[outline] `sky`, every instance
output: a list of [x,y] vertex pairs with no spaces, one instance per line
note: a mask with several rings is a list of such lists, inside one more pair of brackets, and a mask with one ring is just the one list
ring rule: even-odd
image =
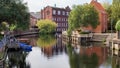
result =
[[[90,0],[24,0],[25,4],[27,1],[27,5],[28,7],[30,12],[38,12],[45,7],[49,5],[50,6],[55,6],[56,3],[56,7],[65,8],[63,7],[70,6],[72,8],[73,5],[84,4],[85,3],[89,3],[92,1]],[[98,2],[102,3],[103,2],[107,2],[105,1],[112,3],[112,0],[98,0]]]

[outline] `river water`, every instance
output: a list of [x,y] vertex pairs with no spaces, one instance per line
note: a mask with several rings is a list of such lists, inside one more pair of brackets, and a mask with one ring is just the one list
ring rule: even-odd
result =
[[7,68],[120,68],[120,56],[117,55],[120,54],[119,51],[113,51],[109,45],[104,45],[101,43],[93,43],[87,44],[88,42],[85,43],[81,45],[76,45],[69,42],[69,43],[63,41],[62,38],[58,37],[56,37],[49,35],[42,35],[44,36],[34,37],[30,37],[28,38],[26,37],[22,39],[28,39],[27,42],[28,44],[33,46],[32,49],[32,51],[28,52],[22,51],[12,52],[8,52],[8,55],[6,59],[5,66]]

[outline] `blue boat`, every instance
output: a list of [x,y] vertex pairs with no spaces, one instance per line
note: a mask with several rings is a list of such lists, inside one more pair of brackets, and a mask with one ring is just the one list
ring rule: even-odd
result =
[[21,43],[18,43],[21,49],[28,52],[31,51],[32,51],[32,46],[30,45],[28,45],[24,43],[19,42]]

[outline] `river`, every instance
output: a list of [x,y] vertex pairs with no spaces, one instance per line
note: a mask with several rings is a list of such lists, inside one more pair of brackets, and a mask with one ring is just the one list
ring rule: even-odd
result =
[[28,40],[27,44],[32,45],[32,51],[28,52],[22,51],[8,52],[8,55],[5,62],[5,67],[8,68],[120,68],[120,56],[119,56],[113,53],[115,53],[120,54],[119,51],[115,51],[111,49],[109,45],[107,46],[101,43],[91,43],[87,44],[88,42],[85,43],[81,45],[76,45],[69,43],[63,41],[61,37],[57,37],[49,35],[41,35],[43,36],[31,37],[25,37],[22,39],[28,39],[27,42]]

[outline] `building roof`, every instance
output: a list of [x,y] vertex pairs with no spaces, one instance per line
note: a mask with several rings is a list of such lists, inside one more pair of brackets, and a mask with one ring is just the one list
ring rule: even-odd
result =
[[102,5],[96,0],[92,0],[90,4],[94,6],[98,11],[102,13],[106,13],[106,12]]
[[38,19],[42,18],[41,17],[40,12],[30,12],[30,15],[35,18]]
[[71,10],[69,6],[67,6],[64,8],[62,8],[54,6],[46,6],[44,9],[49,7],[55,9],[66,10],[70,11]]

